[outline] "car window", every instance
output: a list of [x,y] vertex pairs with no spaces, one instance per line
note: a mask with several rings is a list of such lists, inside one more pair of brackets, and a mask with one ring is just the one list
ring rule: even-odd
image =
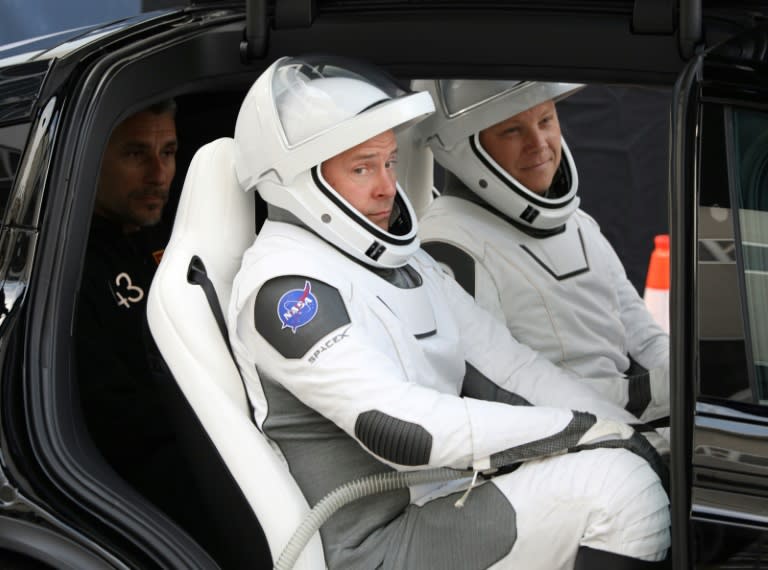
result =
[[4,211],[8,200],[15,176],[19,167],[21,152],[29,130],[29,123],[14,125],[0,128],[0,212]]
[[701,105],[698,160],[699,197],[697,278],[699,358],[699,396],[736,401],[745,404],[768,404],[768,113],[708,102]]
[[768,404],[768,113],[738,108],[732,114],[734,153],[735,198],[738,208],[738,229],[741,238],[739,242],[745,297],[747,327],[750,341],[751,361],[757,400],[762,404]]
[[723,398],[750,403],[752,399],[746,362],[747,354],[737,267],[733,215],[731,204],[725,148],[725,109],[721,104],[705,103],[700,110],[698,159],[699,169],[697,280],[697,318],[699,345],[699,395],[714,398]]

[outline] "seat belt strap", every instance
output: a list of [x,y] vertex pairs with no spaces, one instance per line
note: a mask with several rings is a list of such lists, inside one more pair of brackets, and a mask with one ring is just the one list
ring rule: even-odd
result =
[[[243,387],[248,392],[236,361],[231,345],[228,334],[228,330],[219,299],[214,286],[207,274],[207,271],[203,262],[198,256],[193,256],[188,267],[187,278],[188,282],[201,287],[206,297],[209,306],[231,357],[237,368]],[[254,417],[254,409],[249,397],[247,400],[252,420]]]
[[193,256],[188,267],[187,279],[189,283],[197,285],[202,288],[208,302],[209,306],[230,354],[234,358],[228,335],[228,331],[219,300],[214,287],[208,275],[204,264],[198,256]]

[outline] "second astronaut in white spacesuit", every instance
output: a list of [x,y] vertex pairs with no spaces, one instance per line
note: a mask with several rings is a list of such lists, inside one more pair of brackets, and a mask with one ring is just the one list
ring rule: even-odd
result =
[[434,108],[428,93],[406,93],[368,68],[356,69],[326,60],[284,58],[271,65],[254,84],[241,107],[235,133],[237,174],[244,191],[256,189],[269,205],[268,219],[246,254],[233,286],[228,318],[231,340],[259,426],[286,463],[311,506],[337,486],[373,473],[443,467],[489,472],[501,467],[506,471],[474,487],[461,510],[453,506],[470,482],[433,483],[368,497],[341,508],[320,530],[328,568],[446,569],[523,568],[643,568],[662,564],[670,543],[668,499],[659,476],[665,469],[653,447],[627,424],[633,417],[513,339],[504,325],[484,310],[420,248],[413,208],[395,180],[396,142],[394,131],[426,117]]
[[669,414],[669,338],[654,320],[628,278],[617,255],[592,218],[578,208],[578,173],[560,128],[554,102],[584,86],[578,84],[480,80],[417,81],[416,86],[430,91],[436,103],[436,112],[417,127],[418,137],[431,148],[438,163],[447,169],[445,189],[420,221],[420,235],[424,248],[452,271],[453,275],[480,304],[505,322],[513,336],[562,368],[567,369],[610,399],[645,421],[659,420],[664,426]]

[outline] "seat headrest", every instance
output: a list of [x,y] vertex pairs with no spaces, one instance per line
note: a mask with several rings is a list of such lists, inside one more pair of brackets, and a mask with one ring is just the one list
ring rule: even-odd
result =
[[240,188],[234,172],[234,140],[230,138],[220,138],[200,148],[191,162],[185,181],[170,241],[166,250],[166,255],[178,246],[201,257],[220,295],[222,307],[226,308],[229,301],[230,285],[239,268],[242,254],[252,243],[255,236],[255,216],[254,193],[244,193]]

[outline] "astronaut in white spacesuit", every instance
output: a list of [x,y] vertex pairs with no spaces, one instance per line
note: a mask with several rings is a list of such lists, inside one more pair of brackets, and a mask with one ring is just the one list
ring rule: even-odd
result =
[[669,406],[669,337],[656,323],[628,278],[620,260],[594,220],[579,208],[577,169],[559,126],[555,102],[584,86],[579,84],[480,80],[433,80],[416,82],[413,87],[430,91],[436,103],[436,112],[416,127],[417,137],[431,148],[437,162],[446,169],[446,187],[419,222],[422,247],[446,267],[479,304],[504,321],[515,339],[576,376],[644,421],[668,426]]
[[320,530],[328,568],[448,569],[662,568],[670,541],[668,499],[659,476],[665,469],[652,444],[627,424],[635,418],[513,339],[503,324],[487,313],[419,247],[414,211],[394,175],[397,147],[394,131],[424,118],[435,109],[428,93],[407,93],[370,68],[322,58],[282,58],[269,67],[252,86],[241,107],[235,131],[237,176],[244,191],[256,189],[269,205],[268,219],[246,254],[234,283],[228,317],[232,345],[254,408],[255,422],[285,460],[310,506],[343,483],[374,473],[443,467],[487,473],[459,509],[453,505],[469,486],[469,480],[421,485],[363,498],[340,509]]

